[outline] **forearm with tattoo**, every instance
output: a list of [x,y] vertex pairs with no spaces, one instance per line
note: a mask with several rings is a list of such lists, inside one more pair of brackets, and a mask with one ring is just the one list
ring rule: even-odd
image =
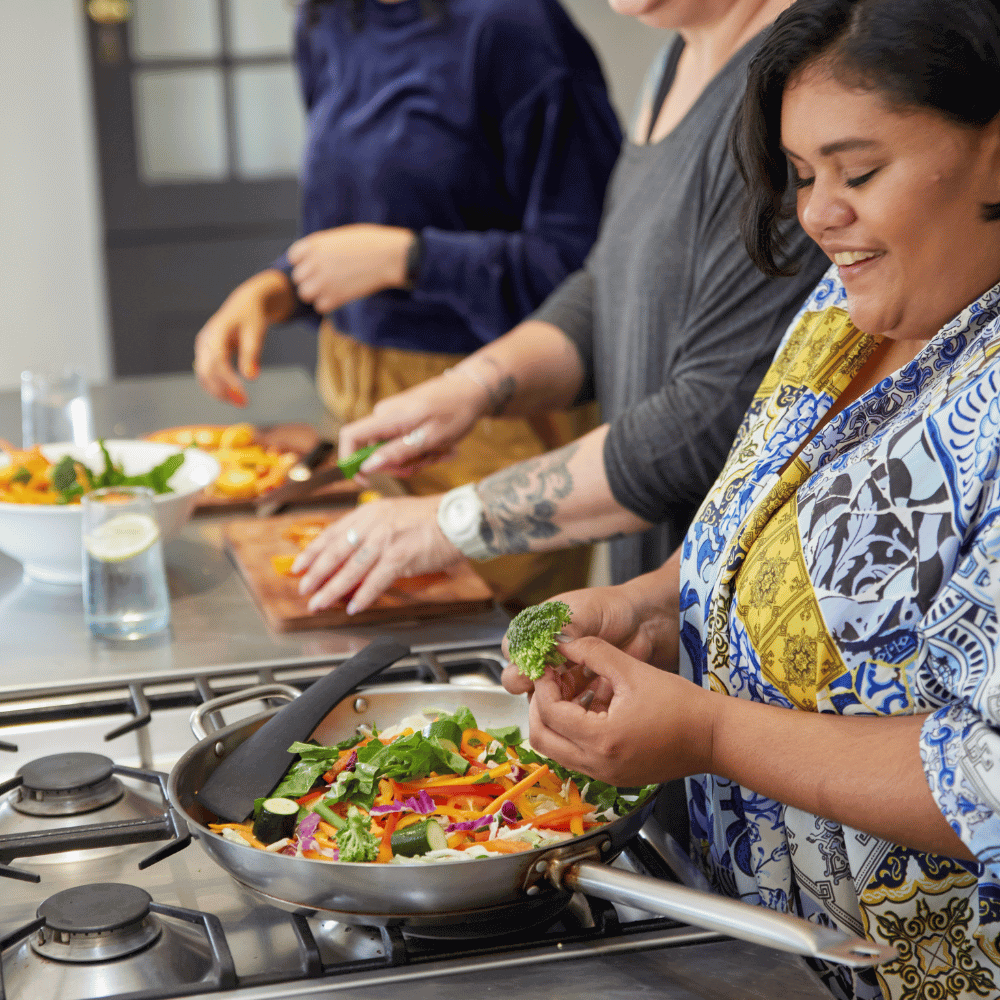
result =
[[479,483],[477,491],[484,508],[483,541],[494,555],[514,554],[532,551],[532,541],[553,538],[563,530],[555,524],[559,501],[569,496],[575,485],[568,465],[579,446],[573,443],[551,453],[522,462],[494,474]]

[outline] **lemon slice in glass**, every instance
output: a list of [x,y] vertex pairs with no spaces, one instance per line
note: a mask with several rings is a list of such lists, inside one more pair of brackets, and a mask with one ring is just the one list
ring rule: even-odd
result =
[[100,525],[90,534],[84,537],[84,544],[87,551],[93,558],[103,562],[121,562],[135,557],[143,553],[159,540],[160,534],[156,520],[148,515],[136,513],[125,513],[112,518]]

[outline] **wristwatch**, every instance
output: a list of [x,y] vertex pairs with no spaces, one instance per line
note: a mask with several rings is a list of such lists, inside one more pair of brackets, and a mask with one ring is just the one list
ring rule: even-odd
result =
[[451,490],[442,497],[437,512],[437,522],[444,536],[468,558],[481,561],[493,558],[493,554],[483,541],[482,532],[484,508],[476,490],[476,484],[470,483]]

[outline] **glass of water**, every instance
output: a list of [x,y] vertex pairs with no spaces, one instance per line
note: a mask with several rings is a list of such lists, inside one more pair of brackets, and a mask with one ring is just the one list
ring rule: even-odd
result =
[[82,498],[83,527],[84,603],[86,621],[92,633],[100,637],[122,639],[140,638],[161,630],[170,623],[170,607],[159,527],[152,505],[153,491],[144,487],[108,487],[85,494]]
[[59,442],[70,442],[83,446],[94,439],[92,408],[87,381],[80,373],[68,370],[60,373],[37,371],[22,371],[21,377],[22,447],[29,448],[35,445]]

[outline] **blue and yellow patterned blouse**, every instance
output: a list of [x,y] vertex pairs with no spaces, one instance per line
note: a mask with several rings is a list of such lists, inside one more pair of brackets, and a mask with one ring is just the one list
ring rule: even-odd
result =
[[936,336],[912,362],[833,417],[783,473],[783,468],[879,343],[851,325],[842,284],[832,269],[793,324],[744,421],[726,465],[685,538],[682,571],[682,672],[707,688],[734,696],[806,711],[861,715],[926,714],[920,746],[928,783],[942,812],[981,864],[923,854],[786,806],[715,776],[689,779],[692,849],[720,891],[897,946],[900,957],[873,972],[818,968],[836,997],[905,1000],[1000,996],[1000,671],[993,567],[1000,543],[1000,285],[982,296]]

